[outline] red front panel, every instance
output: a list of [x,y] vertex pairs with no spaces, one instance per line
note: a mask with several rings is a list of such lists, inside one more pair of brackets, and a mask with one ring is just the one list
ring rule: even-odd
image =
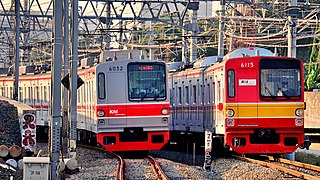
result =
[[[119,133],[101,133],[97,135],[97,140],[99,144],[100,144],[109,151],[136,151],[155,150],[160,150],[169,140],[169,133],[168,131],[166,132],[148,132],[148,141],[136,142],[120,142],[119,139]],[[103,142],[103,138],[106,136],[112,136],[116,137],[116,143],[111,145],[105,145]],[[164,142],[162,143],[152,143],[151,138],[154,135],[163,135],[164,139]]]

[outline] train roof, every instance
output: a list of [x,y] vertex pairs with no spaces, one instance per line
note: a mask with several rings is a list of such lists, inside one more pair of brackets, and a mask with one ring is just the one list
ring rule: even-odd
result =
[[249,47],[247,48],[243,48],[237,49],[227,54],[223,57],[223,60],[226,60],[236,58],[246,57],[261,56],[274,56],[274,53],[267,49],[256,47]]

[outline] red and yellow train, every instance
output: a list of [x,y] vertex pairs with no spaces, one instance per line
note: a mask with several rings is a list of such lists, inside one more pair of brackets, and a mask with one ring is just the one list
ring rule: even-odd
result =
[[[243,48],[230,53],[222,58],[212,58],[196,63],[200,66],[173,72],[169,76],[169,84],[171,95],[171,129],[172,137],[171,141],[180,141],[177,136],[183,134],[193,134],[192,141],[203,141],[205,129],[213,132],[214,138],[218,142],[238,153],[243,154],[281,154],[290,153],[296,150],[304,141],[304,119],[303,115],[305,106],[304,101],[303,70],[303,64],[301,60],[294,58],[273,56],[272,52],[261,48]],[[212,146],[214,150],[218,146]]]

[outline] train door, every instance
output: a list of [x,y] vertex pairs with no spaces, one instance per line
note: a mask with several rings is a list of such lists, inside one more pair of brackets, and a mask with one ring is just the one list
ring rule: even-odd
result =
[[239,126],[258,126],[257,115],[257,106],[258,96],[257,91],[258,93],[257,80],[257,70],[252,68],[248,68],[244,69],[239,69],[237,75],[236,73],[237,91],[236,89],[237,93],[236,95],[238,104]]
[[107,98],[107,102],[109,111],[107,115],[109,118],[109,124],[112,125],[122,125],[127,123],[127,99],[128,99],[127,95],[127,91],[126,74],[123,72],[109,72],[107,75],[107,94],[108,94]]

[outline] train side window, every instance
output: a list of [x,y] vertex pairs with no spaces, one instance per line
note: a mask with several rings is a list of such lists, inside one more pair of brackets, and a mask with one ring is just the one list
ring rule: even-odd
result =
[[99,99],[105,99],[105,88],[106,90],[105,83],[105,77],[104,73],[99,73],[98,76],[98,95]]
[[235,74],[234,70],[228,70],[228,97],[232,98],[235,97]]

